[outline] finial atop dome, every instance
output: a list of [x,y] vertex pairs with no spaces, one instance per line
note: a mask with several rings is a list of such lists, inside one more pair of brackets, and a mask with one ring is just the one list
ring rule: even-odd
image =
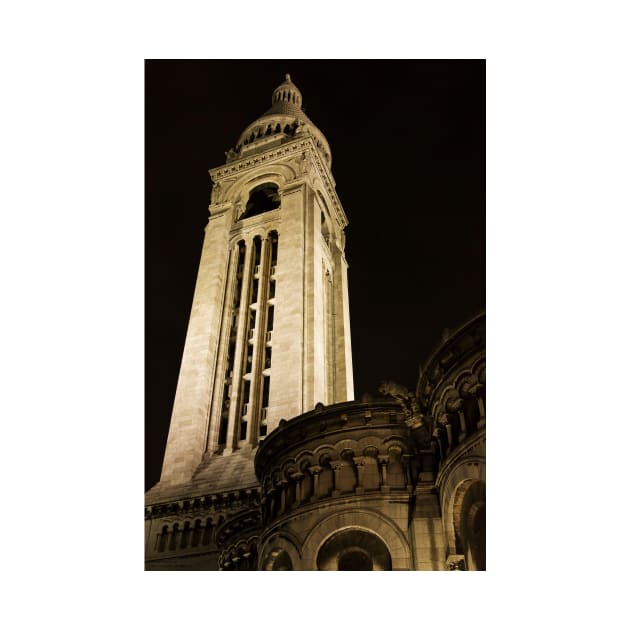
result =
[[285,80],[274,91],[272,97],[272,105],[281,104],[301,109],[302,101],[302,96],[299,90],[291,80],[290,74],[286,73],[285,76]]

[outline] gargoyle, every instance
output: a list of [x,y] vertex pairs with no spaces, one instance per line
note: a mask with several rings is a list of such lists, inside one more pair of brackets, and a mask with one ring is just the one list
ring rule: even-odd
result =
[[406,417],[405,421],[408,427],[413,431],[420,431],[418,437],[422,436],[422,441],[427,441],[429,434],[425,416],[421,413],[419,401],[414,393],[410,391],[405,387],[393,381],[383,381],[379,387],[379,392],[383,394],[391,396],[400,402]]

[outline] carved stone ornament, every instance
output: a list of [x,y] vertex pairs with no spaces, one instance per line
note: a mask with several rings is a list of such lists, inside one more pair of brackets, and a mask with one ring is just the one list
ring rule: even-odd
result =
[[403,408],[405,415],[408,420],[413,418],[415,415],[421,417],[420,410],[420,406],[415,394],[410,391],[405,387],[393,381],[383,381],[379,386],[379,392],[392,397],[399,401]]
[[464,557],[461,555],[450,555],[447,560],[446,564],[449,571],[465,571],[466,569]]
[[462,407],[462,398],[454,397],[447,400],[445,408],[449,412],[454,412],[459,411]]
[[462,396],[467,397],[473,397],[478,395],[482,388],[475,374],[465,378],[460,387],[460,392]]

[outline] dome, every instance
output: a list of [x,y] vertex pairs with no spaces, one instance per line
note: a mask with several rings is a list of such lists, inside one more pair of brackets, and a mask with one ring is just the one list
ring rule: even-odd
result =
[[285,111],[289,113],[303,113],[301,109],[302,103],[302,96],[300,91],[291,80],[290,75],[286,73],[285,79],[274,91],[272,97],[272,108],[265,113],[279,113]]
[[227,154],[229,161],[251,154],[294,139],[298,134],[310,134],[329,168],[331,164],[331,153],[329,145],[324,135],[306,115],[302,109],[302,93],[292,81],[290,75],[286,74],[283,82],[273,91],[271,107],[245,129],[238,139],[236,147]]

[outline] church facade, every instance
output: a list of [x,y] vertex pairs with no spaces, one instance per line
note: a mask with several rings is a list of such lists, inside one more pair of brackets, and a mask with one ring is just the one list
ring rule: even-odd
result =
[[344,229],[349,222],[334,188],[329,142],[302,110],[302,94],[288,76],[273,92],[271,108],[244,130],[224,164],[210,171],[213,183],[211,204],[160,481],[145,496],[145,568],[153,570],[485,570],[485,317],[478,317],[447,338],[428,360],[414,392],[385,382],[381,401],[355,402],[354,398]]

